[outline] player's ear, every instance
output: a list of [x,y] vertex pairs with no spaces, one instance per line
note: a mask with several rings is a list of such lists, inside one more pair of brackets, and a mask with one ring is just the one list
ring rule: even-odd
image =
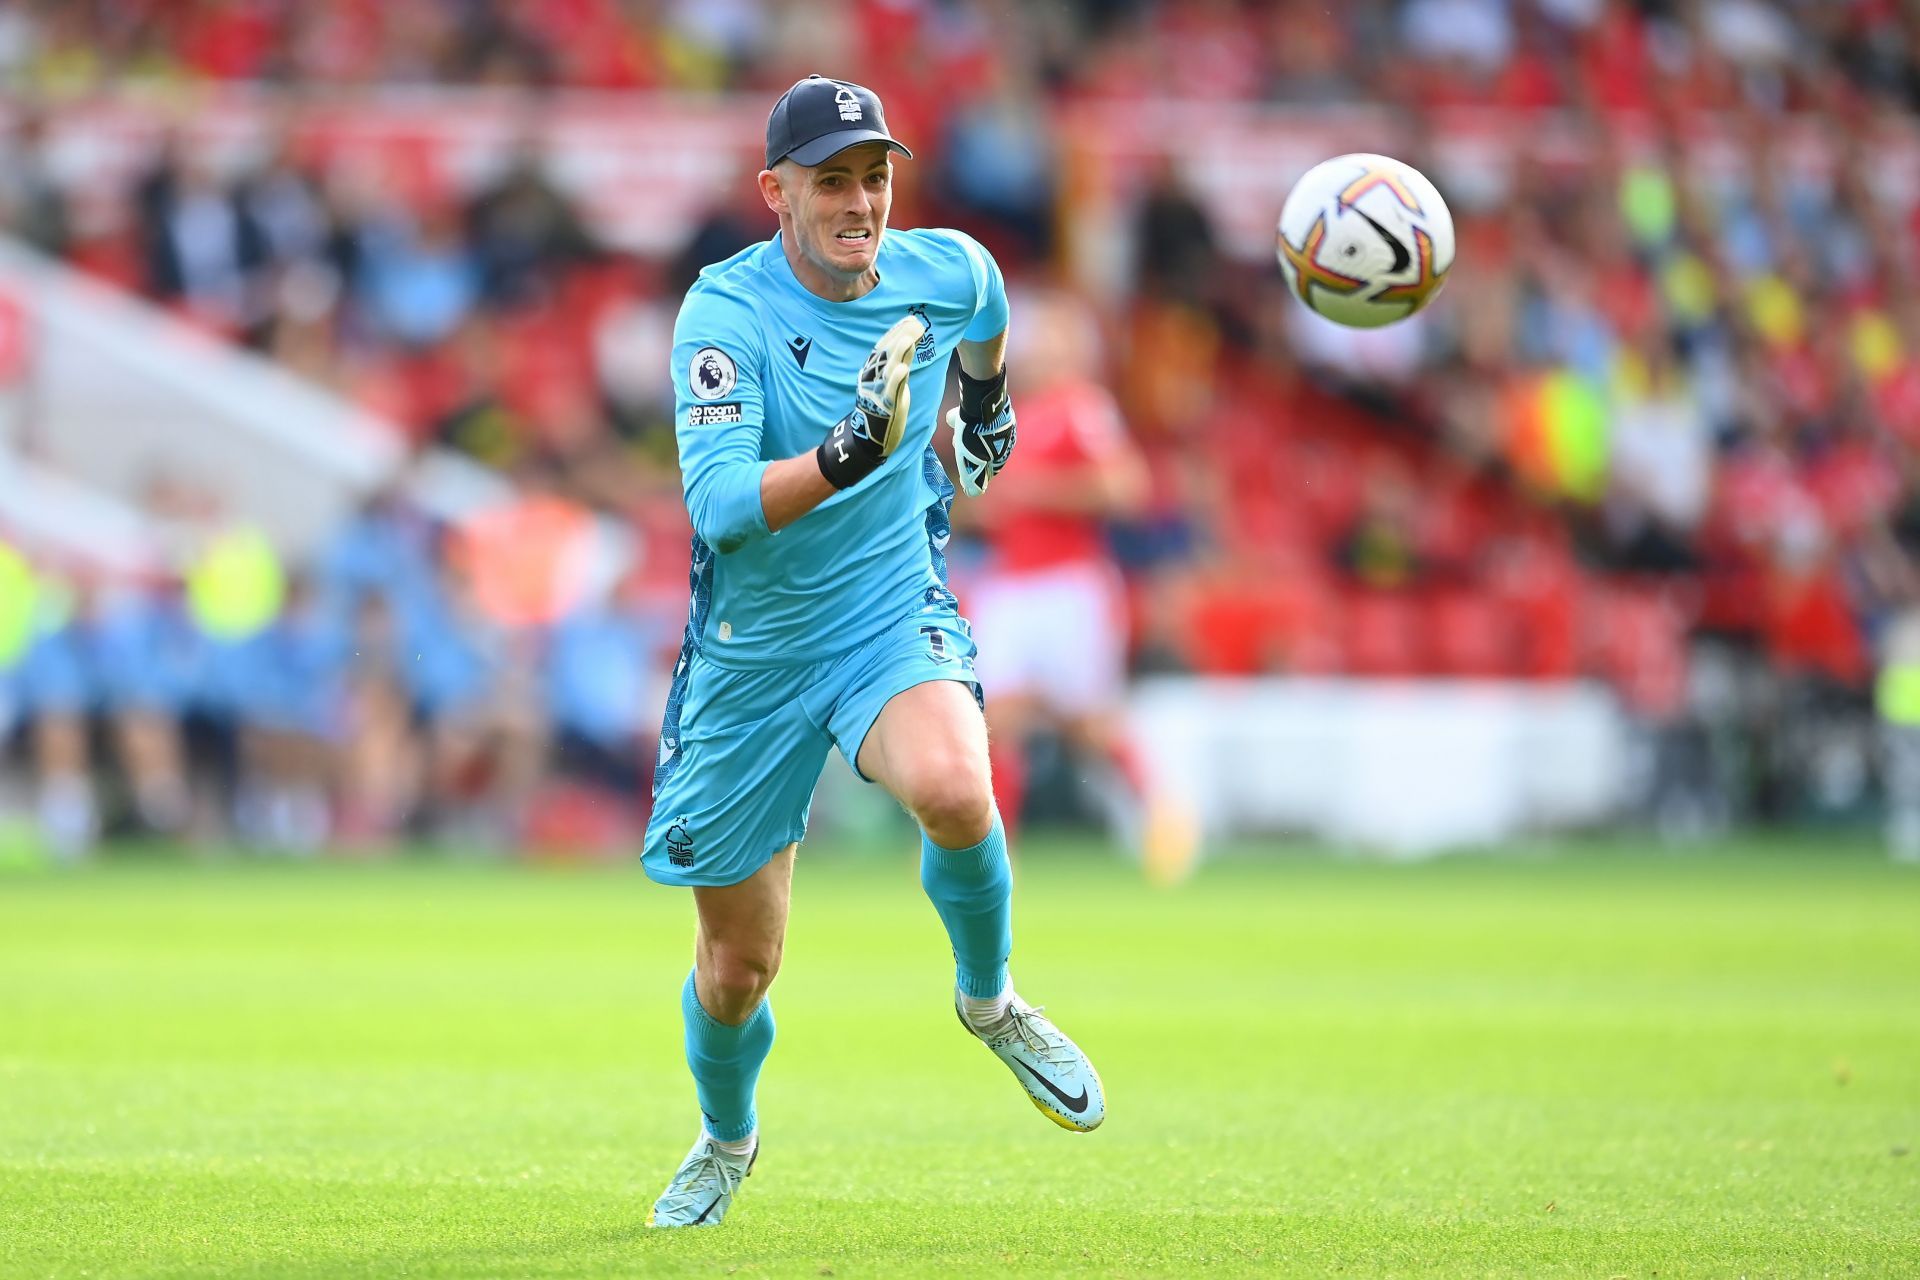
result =
[[771,169],[763,169],[758,176],[758,184],[764,201],[771,210],[780,215],[790,214],[791,210],[780,175]]

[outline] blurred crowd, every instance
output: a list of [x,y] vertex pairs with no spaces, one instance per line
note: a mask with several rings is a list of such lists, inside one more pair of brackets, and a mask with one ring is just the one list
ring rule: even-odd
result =
[[[614,247],[531,143],[475,190],[394,192],[303,151],[296,135],[247,173],[217,173],[180,145],[160,147],[115,228],[81,230],[41,143],[63,105],[105,85],[160,91],[230,79],[274,84],[775,91],[806,71],[845,67],[882,92],[894,130],[917,148],[895,221],[962,225],[994,249],[1016,288],[1069,286],[1076,213],[1062,113],[1084,103],[1199,97],[1313,108],[1382,104],[1456,208],[1460,268],[1430,315],[1365,339],[1328,330],[1288,298],[1271,263],[1230,258],[1210,196],[1174,152],[1127,198],[1123,297],[1078,302],[1099,334],[1097,362],[1151,479],[1108,523],[1107,555],[1124,580],[1131,670],[1602,677],[1678,747],[1666,775],[1764,812],[1792,807],[1781,744],[1868,707],[1882,629],[1919,605],[1920,195],[1909,121],[1920,91],[1920,16],[1892,0],[1354,0],[1350,3],[1100,0],[1033,6],[990,0],[476,0],[298,5],[279,0],[24,0],[0,6],[0,73],[38,100],[8,142],[0,209],[14,232],[376,408],[416,442],[461,449],[544,496],[628,521],[648,548],[683,545],[664,354],[674,309],[697,269],[772,231],[750,193],[710,211],[677,254],[645,257]],[[421,625],[398,585],[343,592],[322,565],[288,600],[330,600],[335,633]],[[1450,171],[1422,119],[1481,107],[1502,122],[1500,180]],[[433,757],[440,694],[397,680],[410,750]],[[652,629],[685,561],[653,553],[631,596]],[[546,634],[517,659],[522,706],[564,685]],[[960,588],[1004,553],[990,519],[963,530],[954,567]],[[1552,112],[1581,144],[1550,156],[1528,146],[1530,111]],[[420,540],[422,582],[450,576],[442,540]],[[380,801],[377,829],[434,807],[422,801]]]
[[369,0],[11,0],[0,8],[0,68],[18,88],[65,97],[107,86],[166,89],[213,81],[251,81],[295,87],[460,85],[694,92],[782,88],[818,58],[857,68],[923,126],[993,90],[996,97],[1021,94],[1186,97],[1283,102],[1437,105],[1466,101],[1521,107],[1584,104],[1613,111],[1654,105],[1822,107],[1863,92],[1903,100],[1918,89],[1911,15],[1899,0],[1344,0],[1063,0],[1040,6],[1005,0],[425,0],[398,6]]
[[59,853],[81,852],[104,834],[231,840],[265,850],[382,849],[402,839],[439,838],[473,850],[532,844],[588,850],[618,848],[638,837],[667,658],[679,641],[679,611],[637,592],[631,576],[598,593],[569,588],[565,569],[587,531],[581,510],[531,473],[519,497],[454,526],[432,519],[397,489],[379,491],[339,528],[310,565],[287,565],[257,528],[223,518],[218,498],[178,479],[155,484],[147,502],[181,552],[179,569],[107,576],[82,564],[38,564],[0,544],[0,706],[31,789],[16,799]]

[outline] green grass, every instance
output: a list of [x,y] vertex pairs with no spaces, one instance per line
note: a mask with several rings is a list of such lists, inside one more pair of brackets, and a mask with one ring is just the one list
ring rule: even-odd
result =
[[1652,1276],[1920,1274],[1920,869],[1888,866],[1866,850],[1750,847],[1668,857],[1601,845],[1570,853],[1398,867],[1297,856],[1216,863],[1178,893],[1150,892],[1124,867],[1073,848],[1031,848],[1021,868],[1015,974],[1096,1057],[1110,1090],[1110,1121],[1090,1137],[1057,1131],[1030,1108],[1009,1074],[953,1025],[945,945],[910,858],[801,858],[776,1047],[760,1091],[766,1150],[728,1222],[716,1231],[648,1233],[640,1223],[696,1125],[680,1055],[677,992],[689,958],[690,900],[624,869],[564,870],[460,864],[292,865],[126,859],[73,872],[0,875],[0,1276],[425,1276],[1105,1274]]

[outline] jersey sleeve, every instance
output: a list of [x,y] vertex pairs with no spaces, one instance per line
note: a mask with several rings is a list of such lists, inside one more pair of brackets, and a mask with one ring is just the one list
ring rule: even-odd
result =
[[953,231],[952,236],[965,254],[971,272],[975,293],[975,315],[962,336],[969,341],[986,341],[1005,331],[1009,320],[1009,310],[1003,276],[995,260],[976,240],[963,232]]
[[696,534],[719,554],[726,554],[769,532],[761,499],[762,476],[769,463],[760,457],[764,419],[763,350],[755,327],[739,303],[695,289],[685,300],[675,325],[671,375],[676,389],[675,428],[685,501]]

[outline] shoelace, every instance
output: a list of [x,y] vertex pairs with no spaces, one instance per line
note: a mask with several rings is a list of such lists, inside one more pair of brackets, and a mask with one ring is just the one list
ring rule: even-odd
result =
[[1036,1058],[1053,1066],[1065,1065],[1073,1060],[1073,1055],[1068,1052],[1064,1036],[1055,1029],[1053,1035],[1058,1038],[1051,1041],[1038,1023],[1037,1015],[1043,1013],[1045,1006],[1024,1007],[1016,1003],[1009,1010],[1016,1034]]
[[717,1193],[729,1194],[735,1191],[745,1175],[744,1170],[738,1170],[715,1148],[709,1148],[706,1152],[690,1157],[675,1174],[674,1183],[677,1189],[663,1198],[669,1211],[679,1210],[707,1199]]

